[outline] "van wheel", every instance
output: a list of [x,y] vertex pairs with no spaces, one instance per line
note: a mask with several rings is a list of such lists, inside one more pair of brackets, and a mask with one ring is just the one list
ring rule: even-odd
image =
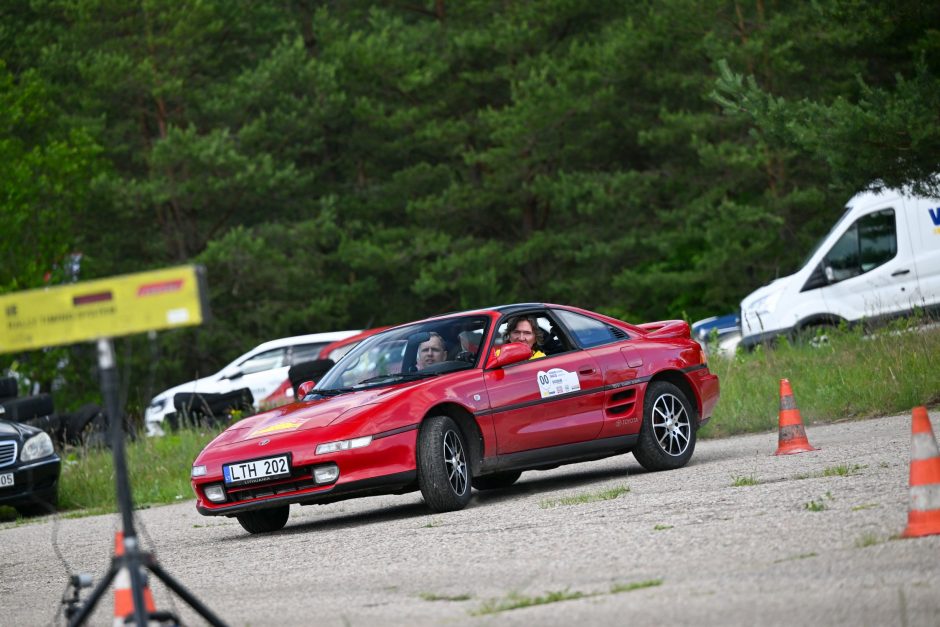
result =
[[829,345],[830,335],[837,328],[833,325],[824,323],[818,323],[802,327],[794,332],[791,336],[791,341],[798,346],[811,346],[815,349]]
[[635,458],[646,470],[655,471],[676,469],[685,465],[691,457],[695,447],[696,435],[695,411],[684,393],[676,386],[666,381],[655,381],[647,387],[643,408],[643,420],[637,445],[633,452]]

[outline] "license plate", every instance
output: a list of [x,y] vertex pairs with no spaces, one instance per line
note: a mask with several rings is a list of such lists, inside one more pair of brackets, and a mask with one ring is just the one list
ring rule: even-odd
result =
[[14,485],[14,477],[13,473],[6,473],[4,474],[0,474],[0,487],[9,487]]
[[290,476],[290,469],[288,457],[284,455],[268,458],[231,464],[223,466],[224,480],[227,485],[239,485],[259,482],[275,478]]

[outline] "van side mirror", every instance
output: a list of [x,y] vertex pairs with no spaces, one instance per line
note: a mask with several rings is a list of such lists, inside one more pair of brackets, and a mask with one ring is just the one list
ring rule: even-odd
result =
[[530,359],[532,355],[532,350],[527,344],[516,342],[501,345],[494,348],[491,352],[485,368],[490,369],[502,368],[502,367]]

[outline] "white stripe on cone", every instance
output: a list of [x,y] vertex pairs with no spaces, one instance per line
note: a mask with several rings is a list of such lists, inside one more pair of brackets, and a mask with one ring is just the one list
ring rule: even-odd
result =
[[931,433],[918,433],[912,435],[912,451],[911,456],[912,460],[922,460],[929,459],[940,456],[940,450],[938,450],[938,446]]
[[910,489],[910,510],[923,511],[940,510],[940,484],[930,484],[921,486],[912,486]]

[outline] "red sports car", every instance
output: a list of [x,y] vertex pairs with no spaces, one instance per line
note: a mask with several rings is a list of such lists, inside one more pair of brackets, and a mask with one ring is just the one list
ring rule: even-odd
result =
[[276,531],[286,524],[291,504],[327,503],[362,496],[420,490],[430,509],[440,512],[462,509],[471,499],[471,487],[481,490],[510,487],[524,470],[543,469],[630,452],[648,470],[676,469],[686,464],[694,451],[697,429],[709,419],[719,396],[719,381],[709,370],[701,346],[691,339],[689,324],[676,320],[636,325],[573,307],[547,304],[516,304],[441,316],[392,328],[367,339],[348,352],[301,401],[241,420],[216,437],[193,462],[192,481],[200,514],[234,516],[251,533]]

